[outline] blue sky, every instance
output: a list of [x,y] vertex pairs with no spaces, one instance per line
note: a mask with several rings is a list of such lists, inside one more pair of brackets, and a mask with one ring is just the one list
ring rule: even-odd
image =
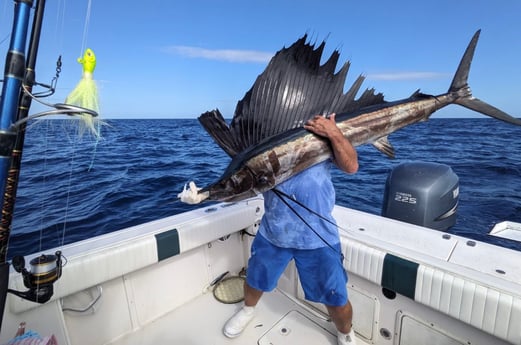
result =
[[[340,62],[352,61],[346,90],[358,75],[365,74],[364,86],[384,93],[386,100],[406,98],[416,90],[435,95],[446,91],[466,46],[477,29],[482,29],[469,80],[474,96],[492,104],[517,117],[521,117],[521,0],[360,1],[272,0],[257,1],[163,0],[121,1],[91,0],[89,12],[89,0],[48,0],[36,74],[39,82],[49,83],[54,74],[57,55],[62,55],[63,64],[56,94],[47,100],[52,103],[62,102],[81,77],[81,67],[76,61],[86,47],[93,49],[98,61],[94,74],[100,97],[101,116],[105,118],[193,118],[208,110],[219,108],[225,117],[232,117],[237,102],[251,86],[276,51],[292,43],[306,33],[316,42],[326,39],[326,56],[335,48],[341,52]],[[0,6],[0,53],[4,56],[7,49],[14,2],[5,0]],[[434,115],[440,117],[480,116],[454,104]]]

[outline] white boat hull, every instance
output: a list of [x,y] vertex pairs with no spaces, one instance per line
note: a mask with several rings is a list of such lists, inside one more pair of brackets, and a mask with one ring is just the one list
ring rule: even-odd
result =
[[[2,344],[12,338],[20,322],[43,336],[54,334],[60,345],[145,344],[336,344],[334,325],[328,321],[323,307],[304,300],[293,264],[289,265],[276,290],[266,294],[260,302],[256,318],[239,338],[230,341],[222,333],[222,326],[240,304],[222,304],[212,296],[210,282],[228,270],[233,276],[246,266],[252,237],[244,233],[255,234],[263,212],[262,198],[255,198],[240,203],[215,205],[82,241],[60,248],[67,260],[62,276],[56,283],[54,297],[44,305],[25,301],[12,295],[8,297],[0,338]],[[339,223],[346,268],[349,274],[348,291],[354,310],[354,327],[360,344],[517,344],[521,344],[521,270],[518,266],[521,256],[519,252],[337,206],[334,214]],[[25,290],[20,275],[13,271],[10,277],[10,289]]]

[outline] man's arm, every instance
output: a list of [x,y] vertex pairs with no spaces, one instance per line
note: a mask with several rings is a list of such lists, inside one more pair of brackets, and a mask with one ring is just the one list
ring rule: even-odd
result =
[[340,130],[336,125],[335,116],[337,114],[332,114],[327,118],[318,114],[312,119],[308,120],[304,126],[304,128],[318,135],[329,139],[333,150],[334,160],[335,164],[342,170],[351,174],[356,173],[358,169],[358,163],[357,152],[347,138],[345,138]]

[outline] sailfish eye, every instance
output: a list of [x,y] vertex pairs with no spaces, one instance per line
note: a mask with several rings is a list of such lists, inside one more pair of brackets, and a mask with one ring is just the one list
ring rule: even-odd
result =
[[259,184],[267,184],[269,180],[268,179],[266,176],[260,176],[257,181],[258,181]]

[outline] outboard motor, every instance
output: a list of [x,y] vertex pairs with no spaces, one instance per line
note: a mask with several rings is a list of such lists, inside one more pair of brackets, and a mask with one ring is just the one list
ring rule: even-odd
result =
[[449,166],[437,163],[419,162],[412,162],[399,164],[391,171],[387,179],[384,196],[384,203],[381,214],[386,217],[438,230],[445,231],[455,224],[459,192],[459,178]]

